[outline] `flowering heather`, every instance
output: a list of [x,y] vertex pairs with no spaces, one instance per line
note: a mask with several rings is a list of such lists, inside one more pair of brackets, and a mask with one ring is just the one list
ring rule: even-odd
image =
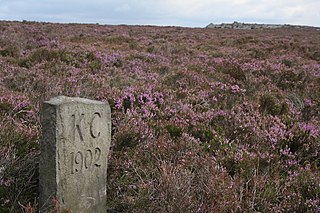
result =
[[36,212],[38,207],[38,166],[41,129],[39,112],[44,101],[58,95],[77,96],[109,102],[112,109],[112,145],[108,168],[107,195],[107,212],[320,212],[320,32],[312,29],[268,29],[246,30],[199,29],[174,27],[122,26],[38,23],[28,22],[0,22],[0,212]]

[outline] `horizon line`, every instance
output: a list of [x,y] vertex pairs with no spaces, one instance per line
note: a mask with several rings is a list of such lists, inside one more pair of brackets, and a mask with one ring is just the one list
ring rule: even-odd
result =
[[290,26],[303,27],[320,28],[320,26],[309,25],[299,24],[278,23],[257,22],[252,21],[244,22],[240,21],[226,22],[221,22],[219,23],[215,22],[211,22],[204,26],[190,26],[163,24],[135,24],[119,23],[115,24],[111,23],[91,22],[83,22],[77,21],[73,22],[61,21],[53,21],[33,20],[29,20],[25,19],[19,20],[0,19],[0,22],[16,22],[23,23],[27,22],[34,23],[58,24],[69,24],[98,25],[120,26],[148,26],[153,27],[151,26],[160,27],[171,27],[192,28],[205,28],[211,24],[215,25],[232,24],[238,23],[239,24],[250,24],[255,25],[253,24],[260,25],[273,25]]

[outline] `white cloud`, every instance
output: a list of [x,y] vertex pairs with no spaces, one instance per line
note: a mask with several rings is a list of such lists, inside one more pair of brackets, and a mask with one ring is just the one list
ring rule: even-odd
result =
[[170,25],[197,26],[201,27],[206,25],[211,22],[215,23],[236,21],[245,22],[249,22],[282,23],[312,25],[320,26],[320,0],[164,0],[160,1],[156,0],[93,0],[89,1],[79,0],[44,0],[40,1],[34,0],[0,0],[0,19],[23,20],[21,19],[60,22],[95,22],[115,24],[125,23],[130,24],[147,24]]

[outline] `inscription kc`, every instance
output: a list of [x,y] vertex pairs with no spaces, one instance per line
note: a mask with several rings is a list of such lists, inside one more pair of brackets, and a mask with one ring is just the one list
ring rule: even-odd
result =
[[[71,159],[71,174],[76,174],[74,173],[80,172],[84,170],[89,170],[94,168],[95,167],[99,167],[102,165],[99,163],[101,155],[101,150],[98,146],[94,150],[90,148],[84,151],[79,150],[79,151],[70,153]],[[71,115],[73,123],[73,138],[74,144],[76,141],[76,134],[78,133],[80,141],[84,143],[84,137],[82,125],[85,116],[86,115],[82,113],[78,115],[80,116],[76,116],[76,113]],[[93,139],[97,139],[100,135],[100,131],[97,131],[94,125],[96,120],[101,118],[101,114],[99,112],[95,112],[92,116],[89,123],[89,128],[84,128],[89,130],[90,135]]]

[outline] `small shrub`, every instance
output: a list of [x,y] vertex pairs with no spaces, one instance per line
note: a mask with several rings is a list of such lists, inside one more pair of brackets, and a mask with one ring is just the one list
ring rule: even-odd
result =
[[249,53],[249,55],[253,58],[258,59],[262,59],[266,57],[266,53],[264,52],[260,49],[252,49]]
[[8,111],[12,109],[12,108],[11,104],[7,102],[3,101],[4,102],[0,102],[0,112],[4,114],[5,113],[10,112]]
[[27,68],[28,69],[32,67],[33,65],[32,61],[28,58],[22,58],[24,59],[20,59],[18,62],[18,65],[21,67]]
[[320,62],[320,51],[315,51],[309,54],[311,59],[315,60],[319,62]]
[[318,107],[317,105],[312,106],[308,105],[304,105],[301,111],[302,112],[302,116],[305,121],[310,121],[311,119],[316,117],[320,115],[320,102]]
[[200,129],[192,130],[191,129],[191,133],[194,137],[194,138],[198,139],[202,142],[207,142],[211,141],[214,137],[214,136],[211,130],[210,130],[203,128],[198,128]]
[[126,111],[132,107],[132,105],[130,97],[127,97],[123,99],[122,105],[123,107],[125,112],[128,112]]
[[281,73],[279,78],[278,79],[277,86],[281,88],[282,89],[292,89],[296,88],[303,89],[305,88],[305,81],[306,79],[303,73],[295,73],[292,71],[285,71]]
[[279,103],[279,101],[275,96],[267,94],[266,94],[262,96],[261,96],[259,101],[260,105],[260,112],[263,114],[270,114],[274,116],[277,115],[283,115],[288,113],[289,109],[289,107],[287,103],[285,102]]
[[223,149],[223,137],[218,135],[216,135],[211,137],[213,138],[203,143],[202,144],[204,151],[206,151],[206,152],[215,154],[217,150],[222,149]]
[[231,77],[238,81],[244,81],[246,80],[246,76],[245,71],[243,71],[239,65],[233,64],[228,62],[217,66],[217,71],[230,75],[230,77]]
[[51,61],[63,58],[63,56],[64,52],[60,51],[57,51],[49,50],[45,48],[41,48],[32,53],[32,56],[31,54],[30,58],[33,62],[37,62],[38,63],[44,61]]
[[159,69],[159,73],[162,75],[164,75],[168,73],[169,73],[170,68],[167,66],[161,66]]
[[282,61],[282,65],[283,64],[288,67],[293,67],[294,65],[294,64],[291,60],[287,59],[283,59]]
[[172,88],[177,89],[179,86],[178,81],[186,77],[187,76],[183,73],[178,73],[176,74],[170,74],[167,76],[165,78],[163,82],[163,84],[164,84],[169,87]]
[[102,66],[102,64],[99,60],[95,60],[91,62],[90,63],[88,66],[92,73],[93,72],[99,72],[97,71],[101,70]]
[[151,45],[153,46],[149,46],[147,49],[147,52],[151,53],[155,53],[156,51],[156,50],[155,46]]
[[241,37],[237,39],[234,41],[235,45],[241,45],[239,46],[246,44],[255,42],[255,41],[254,37],[250,36],[245,36],[247,37]]
[[67,62],[69,58],[64,50],[49,50],[45,48],[41,48],[36,50],[32,53],[32,54],[25,58],[19,60],[18,63],[19,66],[27,68],[30,68],[36,64],[39,63],[46,61],[46,62],[57,61]]
[[135,42],[134,39],[126,36],[109,36],[111,37],[106,37],[104,40],[105,43],[108,44],[113,44],[120,45],[124,43],[130,43],[128,44],[132,43],[131,44]]
[[0,50],[0,55],[2,55],[4,57],[11,57],[16,58],[20,56],[20,51],[18,47],[14,45],[10,45],[5,48],[6,49]]
[[173,124],[170,124],[166,126],[166,129],[172,138],[177,138],[181,137],[183,132],[181,128]]
[[98,59],[97,58],[93,52],[90,52],[86,54],[86,59],[90,61],[94,61]]
[[130,147],[130,148],[134,147],[139,144],[140,134],[133,131],[127,130],[126,132],[125,130],[121,132],[117,132],[115,136],[115,149],[116,151],[120,151],[126,148]]
[[18,158],[12,162],[8,166],[4,173],[5,173],[4,178],[8,178],[13,181],[5,190],[6,192],[5,197],[7,197],[10,202],[6,204],[11,206],[11,210],[18,207],[18,200],[22,204],[26,204],[30,202],[34,202],[34,199],[38,197],[38,160],[39,162],[38,154],[33,152],[29,152],[26,156],[22,158]]

